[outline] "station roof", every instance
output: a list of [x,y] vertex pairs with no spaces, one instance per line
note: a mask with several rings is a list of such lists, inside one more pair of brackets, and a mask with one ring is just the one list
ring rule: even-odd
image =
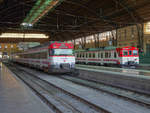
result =
[[[7,30],[17,31],[21,31],[24,29],[20,26],[24,22],[28,22],[30,17],[30,22],[32,22],[33,26],[25,30],[25,31],[44,32],[50,35],[51,39],[54,40],[69,40],[77,38],[82,36],[86,36],[91,34],[98,33],[110,30],[129,25],[133,25],[139,23],[139,24],[145,22],[150,21],[150,0],[0,0],[0,28],[1,32],[3,32]],[[56,1],[60,2],[56,5],[52,5],[48,4],[46,3],[54,2],[52,1]],[[45,10],[41,9],[44,7],[48,7],[41,4],[49,5],[49,8],[45,8]],[[35,14],[40,14],[36,17]],[[39,2],[39,7],[37,2]],[[35,18],[32,17],[35,16]],[[38,16],[40,15],[41,17]]]

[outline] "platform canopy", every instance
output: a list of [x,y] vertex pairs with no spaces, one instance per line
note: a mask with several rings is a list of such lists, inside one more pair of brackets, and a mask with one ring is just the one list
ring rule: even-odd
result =
[[49,35],[52,40],[69,40],[77,38],[83,36],[85,36],[96,33],[100,33],[106,31],[119,28],[120,27],[136,24],[140,24],[150,21],[150,0],[1,0],[0,5],[0,29],[2,33],[8,31],[6,30],[13,31],[20,31],[27,32],[31,31],[38,32],[43,32]]

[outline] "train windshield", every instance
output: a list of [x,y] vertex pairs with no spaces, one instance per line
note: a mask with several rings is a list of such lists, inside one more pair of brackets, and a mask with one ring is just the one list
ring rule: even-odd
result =
[[138,55],[138,51],[137,50],[133,50],[133,56],[137,56]]
[[124,56],[128,56],[128,50],[124,50],[123,53]]
[[52,51],[52,55],[73,55],[73,50],[71,49],[53,49]]

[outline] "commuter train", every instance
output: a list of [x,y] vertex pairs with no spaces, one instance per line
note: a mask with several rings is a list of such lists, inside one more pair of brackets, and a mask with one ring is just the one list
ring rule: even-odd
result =
[[31,67],[32,67],[43,70],[47,72],[56,73],[74,73],[75,69],[75,56],[73,54],[73,44],[71,43],[66,43],[55,41],[51,41],[47,43],[46,44],[34,47],[27,50],[23,52],[13,54],[12,57],[13,62],[14,62],[25,65]]
[[135,66],[139,64],[139,58],[138,49],[139,48],[133,47],[127,46],[129,47],[116,48],[118,47],[109,47],[93,49],[81,50],[77,50],[75,51],[76,63],[79,64],[84,64],[101,65],[105,65],[109,66],[113,65],[122,66]]

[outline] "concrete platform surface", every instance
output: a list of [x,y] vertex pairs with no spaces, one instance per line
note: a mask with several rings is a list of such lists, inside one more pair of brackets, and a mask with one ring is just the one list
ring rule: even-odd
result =
[[49,110],[51,109],[37,97],[25,84],[11,73],[9,69],[2,64],[0,63],[1,66],[0,71],[0,113],[53,113]]
[[132,76],[137,77],[150,79],[150,70],[146,70],[132,69],[124,68],[110,67],[99,66],[87,65],[82,65],[76,64],[76,67],[77,69],[90,70],[108,73],[120,74],[128,76]]

